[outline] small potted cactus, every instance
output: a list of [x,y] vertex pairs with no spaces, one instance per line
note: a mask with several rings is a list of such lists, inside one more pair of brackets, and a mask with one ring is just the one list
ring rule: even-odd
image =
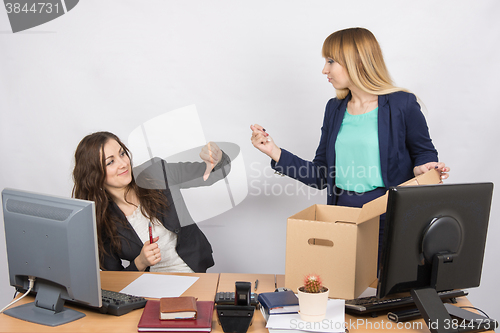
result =
[[317,322],[323,320],[325,317],[329,293],[329,289],[322,285],[322,279],[316,274],[309,274],[304,279],[304,285],[298,288],[299,312],[302,320],[312,322]]

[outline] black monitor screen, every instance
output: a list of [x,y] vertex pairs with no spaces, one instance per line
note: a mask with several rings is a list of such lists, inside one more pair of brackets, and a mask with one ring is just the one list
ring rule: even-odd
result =
[[381,298],[387,295],[427,287],[433,288],[439,291],[477,287],[480,282],[493,188],[493,183],[474,183],[470,184],[462,184],[410,186],[391,188],[389,192],[383,248],[379,271],[379,278],[377,296]]

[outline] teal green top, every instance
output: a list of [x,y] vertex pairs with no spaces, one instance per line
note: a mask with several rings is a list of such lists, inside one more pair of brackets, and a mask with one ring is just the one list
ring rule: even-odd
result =
[[335,145],[336,155],[335,167],[336,173],[336,186],[343,190],[354,191],[360,193],[370,191],[378,187],[384,187],[381,171],[378,135],[378,107],[367,113],[359,115],[351,115],[346,110]]

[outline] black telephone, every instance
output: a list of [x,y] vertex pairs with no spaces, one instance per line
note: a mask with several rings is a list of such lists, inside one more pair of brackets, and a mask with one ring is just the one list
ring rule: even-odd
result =
[[[221,305],[234,305],[235,303],[235,292],[217,292],[215,298],[215,303]],[[251,293],[250,298],[250,305],[256,306],[258,303],[258,294],[256,293]]]
[[251,294],[251,282],[238,282],[235,283],[235,292],[220,292],[216,294],[215,302],[217,302],[216,309],[220,325],[225,333],[246,333],[251,323],[256,307],[258,303],[256,294]]

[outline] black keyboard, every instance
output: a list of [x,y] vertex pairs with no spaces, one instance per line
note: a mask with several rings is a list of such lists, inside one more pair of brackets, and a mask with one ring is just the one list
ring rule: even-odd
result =
[[[78,307],[82,307],[96,311],[99,311],[100,313],[113,315],[120,316],[129,312],[136,309],[143,308],[147,301],[145,298],[107,290],[101,290],[102,305],[100,308],[85,304],[68,300],[64,302]],[[18,287],[16,288],[17,292],[24,293],[28,291]],[[31,294],[36,295],[36,292],[32,291]]]
[[110,314],[120,316],[129,312],[136,309],[143,308],[147,301],[145,298],[107,290],[102,290],[102,305],[99,309],[100,312],[104,314]]
[[[401,307],[410,306],[415,304],[411,296],[378,299],[374,296],[370,297],[364,297],[345,301],[345,306],[346,312],[357,314],[366,314],[378,311],[390,310]],[[448,291],[438,292],[438,295],[443,301],[467,295],[468,292],[461,290]]]

